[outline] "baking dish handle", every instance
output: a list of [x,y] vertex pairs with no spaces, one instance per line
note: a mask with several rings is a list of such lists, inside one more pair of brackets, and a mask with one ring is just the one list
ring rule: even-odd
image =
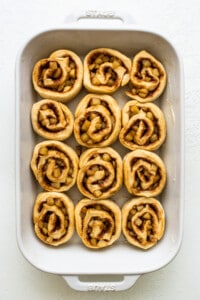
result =
[[[119,281],[108,282],[106,281],[98,282],[100,281],[90,281],[92,282],[85,281],[81,281],[79,277],[80,276],[73,275],[71,276],[63,276],[64,279],[71,288],[78,291],[96,291],[100,292],[117,291],[121,291],[126,290],[133,286],[137,280],[140,276],[141,275],[125,275],[123,276],[123,280]],[[106,279],[106,274],[105,277]]]
[[103,26],[104,24],[105,23],[101,21],[106,21],[104,22],[110,21],[114,23],[113,21],[120,21],[120,23],[127,24],[131,25],[136,23],[132,15],[131,15],[127,12],[112,10],[107,11],[107,10],[104,11],[92,9],[90,10],[77,10],[74,12],[70,14],[65,18],[65,22],[69,24],[74,24],[79,22],[82,21],[87,23],[87,21],[96,21],[98,26]]

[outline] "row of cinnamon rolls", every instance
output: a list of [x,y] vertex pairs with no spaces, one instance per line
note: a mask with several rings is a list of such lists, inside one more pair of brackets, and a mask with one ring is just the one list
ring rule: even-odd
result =
[[153,101],[161,95],[166,85],[166,72],[164,67],[160,61],[148,52],[144,50],[140,51],[134,55],[133,60],[118,50],[107,48],[98,48],[90,51],[85,55],[83,63],[78,55],[73,51],[65,49],[60,49],[53,52],[46,58],[38,60],[34,66],[32,74],[32,79],[35,91],[43,98],[54,99],[57,101],[67,102],[75,98],[83,87],[88,91],[94,93],[112,94],[120,88],[129,84],[129,89],[125,92],[127,96],[140,102],[148,102]]
[[111,146],[119,137],[120,143],[125,147],[131,150],[140,149],[151,150],[156,150],[162,145],[165,140],[166,134],[166,124],[164,114],[158,106],[152,103],[141,103],[135,100],[128,101],[121,110],[117,101],[111,95],[87,94],[79,103],[76,108],[74,117],[70,110],[65,104],[49,99],[44,99],[35,103],[32,108],[31,116],[33,128],[35,132],[44,138],[49,139],[63,141],[69,138],[73,133],[78,144],[87,148]]
[[122,232],[126,240],[132,245],[145,250],[155,246],[162,237],[165,229],[165,214],[162,205],[157,199],[144,197],[134,198],[124,203],[121,209],[114,201],[106,199],[100,200],[82,199],[75,206],[71,199],[66,194],[57,192],[43,192],[38,195],[35,203],[33,213],[34,227],[36,234],[40,240],[46,244],[53,246],[58,246],[67,243],[72,237],[75,230],[85,246],[92,249],[100,249],[110,246],[119,239]]
[[42,188],[46,191],[66,192],[76,184],[81,194],[90,199],[106,199],[112,196],[119,191],[123,183],[130,194],[137,196],[153,197],[159,195],[164,189],[166,182],[166,170],[165,165],[161,158],[156,153],[145,150],[135,150],[128,153],[122,158],[116,150],[110,147],[86,149],[79,158],[75,151],[69,146],[62,142],[56,141],[44,141],[37,144],[34,148],[31,163],[31,168],[36,179]]

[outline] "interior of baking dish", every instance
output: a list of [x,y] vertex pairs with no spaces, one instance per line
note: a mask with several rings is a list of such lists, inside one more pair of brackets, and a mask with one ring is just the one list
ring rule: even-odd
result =
[[[173,46],[164,37],[148,31],[127,29],[118,30],[69,29],[63,28],[43,32],[28,41],[17,58],[16,77],[16,118],[17,122],[16,141],[17,147],[16,151],[17,169],[16,175],[17,195],[17,233],[19,246],[26,259],[36,267],[44,271],[59,274],[141,274],[161,268],[173,259],[179,250],[182,234],[183,204],[183,114],[182,70],[179,57]],[[41,99],[33,89],[31,79],[32,68],[39,59],[48,57],[50,53],[57,49],[65,48],[76,52],[82,59],[90,50],[99,47],[109,47],[120,51],[131,58],[139,51],[144,49],[150,52],[162,62],[166,69],[168,76],[167,87],[156,103],[160,106],[165,115],[167,126],[167,140],[158,152],[167,166],[167,186],[159,198],[163,205],[166,215],[166,227],[163,239],[154,247],[146,251],[135,248],[127,243],[123,237],[110,247],[96,251],[86,248],[76,234],[66,245],[55,248],[42,244],[34,234],[32,219],[32,209],[37,194],[41,191],[30,170],[30,162],[33,148],[41,139],[33,132],[30,119],[30,111],[34,102]],[[113,198],[120,206],[127,200],[133,198],[123,187]],[[75,187],[66,193],[73,199],[74,203],[83,198]],[[121,90],[113,95],[119,102],[121,107],[128,99]],[[82,91],[76,98],[67,104],[72,111],[86,92]],[[119,150],[122,157],[127,151],[116,142],[113,147]],[[73,138],[66,143],[73,145]]]

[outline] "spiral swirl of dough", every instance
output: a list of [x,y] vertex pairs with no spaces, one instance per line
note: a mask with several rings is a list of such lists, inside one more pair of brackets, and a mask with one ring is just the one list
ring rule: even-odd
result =
[[77,186],[79,190],[82,194],[88,198],[93,199],[105,199],[116,193],[121,187],[123,179],[122,172],[122,160],[119,154],[113,149],[109,147],[104,148],[95,148],[86,150],[81,156],[79,162],[79,169],[77,179]]
[[78,158],[74,150],[70,147],[61,142],[57,141],[44,141],[37,144],[34,149],[31,161],[31,167],[34,174],[41,187],[46,191],[53,191],[62,192],[68,190],[75,184],[78,170]]
[[83,77],[83,66],[81,61],[79,57],[73,52],[69,50],[63,49],[55,51],[47,58],[40,59],[34,66],[32,74],[32,80],[34,88],[39,95],[43,98],[45,98],[63,102],[66,102],[72,99],[78,94],[82,87]]
[[127,102],[124,107],[122,111],[122,128],[120,132],[119,139],[122,145],[131,150],[140,149],[150,150],[150,151],[158,149],[163,143],[165,139],[166,135],[166,124],[165,120],[164,115],[157,105],[150,103],[140,103],[134,100]]
[[163,208],[160,202],[154,198],[139,197],[126,202],[125,203],[122,208],[122,231],[124,235],[128,242],[134,246],[144,249],[148,249],[156,245],[157,243],[162,237],[164,233],[165,225],[165,213]]
[[74,232],[74,205],[70,198],[66,194],[55,192],[43,192],[38,195],[34,204],[33,213],[34,230],[38,238],[43,242],[50,245],[54,246],[58,246],[67,242],[70,240]]
[[73,116],[71,112],[66,105],[63,104],[56,101],[47,99],[43,99],[43,100],[36,102],[32,107],[31,115],[32,125],[35,132],[39,135],[47,139],[63,141],[70,137],[72,133],[73,129],[73,120],[74,122]]
[[79,144],[84,146],[88,148],[97,147],[105,147],[110,145],[115,142],[118,137],[120,131],[121,125],[121,111],[119,106],[117,102],[112,96],[106,95],[88,94],[81,100],[76,109],[75,115],[74,126],[74,134],[76,139]]
[[164,188],[166,183],[166,169],[164,164],[160,157],[155,153],[145,150],[136,150],[132,151],[125,155],[123,163],[124,171],[124,183],[129,193],[138,196],[152,197],[160,194]]
[[131,90],[126,92],[126,95],[131,98],[140,102],[148,102],[153,101],[159,97],[163,92],[165,88],[166,84],[167,78],[166,72],[164,67],[156,58],[146,51],[142,50],[134,56],[132,66],[130,78],[131,86]]
[[107,247],[113,244],[119,237],[121,233],[121,211],[119,207],[113,201],[109,200],[97,200],[93,201],[89,199],[83,199],[79,201],[75,208],[75,217],[76,229],[79,236],[86,247],[94,249],[98,249]]
[[113,93],[121,87],[125,86],[128,82],[130,78],[131,62],[130,58],[129,58],[120,52],[116,50],[108,48],[99,48],[90,51],[86,56],[84,60],[84,77],[83,82],[86,89],[90,92],[100,93],[104,93],[108,94]]

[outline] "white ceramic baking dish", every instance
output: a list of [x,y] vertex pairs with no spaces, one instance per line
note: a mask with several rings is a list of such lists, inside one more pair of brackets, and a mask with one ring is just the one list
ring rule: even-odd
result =
[[[126,17],[119,17],[113,12],[102,12],[90,11],[70,20],[70,24],[40,33],[30,39],[21,50],[17,58],[16,69],[16,196],[17,218],[17,237],[19,246],[26,259],[34,266],[43,271],[63,276],[70,286],[75,289],[84,291],[91,290],[103,291],[114,290],[123,290],[131,287],[140,275],[160,269],[170,262],[177,254],[181,244],[183,225],[183,204],[184,200],[183,179],[183,158],[184,154],[183,141],[183,74],[180,58],[174,46],[165,38],[161,35],[128,23]],[[56,248],[49,247],[41,243],[34,234],[32,220],[32,209],[36,196],[41,190],[31,173],[29,165],[34,145],[41,140],[32,130],[30,119],[30,111],[33,103],[40,99],[33,89],[31,79],[32,69],[37,60],[47,57],[52,51],[61,48],[67,48],[73,50],[83,58],[88,51],[98,47],[108,47],[117,49],[132,58],[135,53],[142,49],[146,49],[158,58],[165,66],[168,76],[167,88],[157,102],[165,114],[167,125],[167,138],[159,153],[167,166],[167,185],[160,198],[166,212],[166,229],[163,239],[154,247],[146,251],[133,248],[121,237],[119,241],[107,249],[99,251],[92,251],[83,246],[76,233],[67,245]],[[123,189],[114,197],[120,205],[128,199],[133,198]],[[68,194],[76,202],[82,198],[74,187]],[[129,99],[120,92],[113,95],[119,100],[121,106]],[[85,92],[83,91],[77,98],[69,103],[72,112]],[[109,19],[109,22],[95,22],[95,27],[91,28],[91,18],[101,19],[99,18]],[[116,143],[114,146],[124,155],[126,151]],[[124,24],[117,24],[113,20],[122,20]],[[68,143],[74,146],[73,137]],[[86,19],[86,22],[80,22],[80,19]]]

